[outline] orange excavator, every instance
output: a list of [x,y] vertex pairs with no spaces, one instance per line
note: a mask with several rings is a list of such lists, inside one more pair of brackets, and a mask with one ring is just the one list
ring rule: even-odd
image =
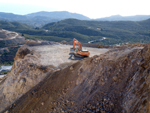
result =
[[[74,38],[73,41],[73,48],[70,49],[75,51],[74,55],[78,57],[88,57],[90,54],[90,52],[86,50],[83,50],[82,47],[81,43],[77,40]],[[76,44],[80,47],[79,48],[75,48],[75,44]]]

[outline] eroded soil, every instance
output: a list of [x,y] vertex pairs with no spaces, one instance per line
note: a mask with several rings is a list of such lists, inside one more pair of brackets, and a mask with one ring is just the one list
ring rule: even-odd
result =
[[[48,74],[41,82],[31,89],[20,98],[14,103],[3,111],[14,113],[149,113],[150,111],[150,65],[150,45],[145,45],[145,47],[130,47],[115,49],[109,51],[104,54],[98,55],[78,61],[77,62],[62,69],[57,70],[50,73],[50,68],[39,68],[44,70]],[[26,58],[30,54],[25,54],[27,55],[23,55],[22,59]],[[16,60],[21,58],[16,56]],[[34,67],[33,65],[30,67]]]

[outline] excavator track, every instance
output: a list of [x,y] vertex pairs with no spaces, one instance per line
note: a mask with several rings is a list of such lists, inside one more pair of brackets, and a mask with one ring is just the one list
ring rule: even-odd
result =
[[74,53],[74,56],[76,57],[83,58],[87,56],[83,56],[76,53]]

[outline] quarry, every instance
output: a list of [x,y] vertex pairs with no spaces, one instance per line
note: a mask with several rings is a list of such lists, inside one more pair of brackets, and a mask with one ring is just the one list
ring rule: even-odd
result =
[[[18,3],[14,1],[12,3],[6,2],[0,8],[8,12],[0,12],[0,113],[150,113],[150,15],[146,14],[146,10],[142,13],[142,9],[149,8],[145,1],[137,2],[126,1],[125,3],[114,1],[110,4],[113,7],[102,13],[103,10],[97,10],[102,6],[106,7],[108,4],[107,2],[100,6],[99,1],[86,1],[78,3],[77,1],[72,2],[64,2],[54,4],[42,1],[41,5],[39,1],[34,2],[24,1]],[[52,5],[61,7],[65,7],[66,11],[56,11],[49,12],[44,10],[47,6],[52,10],[57,10],[49,7]],[[87,12],[86,14],[94,14],[104,18],[91,18],[84,16],[82,12]],[[125,16],[121,16],[121,10],[127,8]],[[36,10],[32,13],[23,14],[22,10],[32,12],[32,9]],[[40,8],[39,12],[35,12],[37,9],[32,5],[36,5]],[[68,12],[67,7],[74,9],[74,12]],[[14,10],[21,12],[14,14]],[[75,11],[75,7],[78,9],[78,13]],[[103,14],[108,15],[108,17],[102,16]],[[80,5],[76,7],[75,2]],[[49,4],[44,7],[44,3]],[[10,6],[15,8],[7,7],[5,6]],[[118,3],[122,3],[119,6]],[[133,16],[129,14],[135,14]],[[29,10],[24,10],[26,8]],[[137,13],[132,12],[137,11]]]
[[[140,43],[134,44],[127,44],[120,46],[105,46],[93,44],[83,44],[83,48],[77,39],[72,44],[65,41],[60,42],[26,39],[20,34],[2,29],[0,32],[0,42],[5,46],[0,49],[0,61],[2,62],[14,59],[14,61],[10,71],[5,75],[0,75],[0,113],[149,113],[150,111],[150,44],[144,44]],[[82,53],[90,53],[89,56],[76,56],[77,52]],[[13,51],[13,55],[9,57],[9,51]],[[1,71],[8,70],[1,66]],[[13,49],[18,50],[15,55]],[[74,51],[70,51],[72,47]],[[77,47],[73,48],[75,44]]]
[[150,113],[150,102],[149,98],[150,84],[150,44],[134,45],[128,45],[120,47],[114,48],[97,48],[83,47],[90,51],[90,56],[85,58],[76,58],[70,51],[71,45],[66,45],[55,43],[50,45],[34,46],[29,46],[25,45],[20,48],[16,54],[12,68],[11,72],[4,77],[0,83],[0,112],[11,113],[78,113]]

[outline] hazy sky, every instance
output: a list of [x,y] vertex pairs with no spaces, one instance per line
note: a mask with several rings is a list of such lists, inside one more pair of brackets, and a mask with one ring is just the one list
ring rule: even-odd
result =
[[118,14],[123,16],[138,15],[150,15],[150,1],[148,0],[0,0],[0,12],[8,12],[16,14],[26,14],[41,11],[68,11],[70,12],[82,14],[88,17],[93,18],[98,18],[105,17],[113,15],[118,15]]

